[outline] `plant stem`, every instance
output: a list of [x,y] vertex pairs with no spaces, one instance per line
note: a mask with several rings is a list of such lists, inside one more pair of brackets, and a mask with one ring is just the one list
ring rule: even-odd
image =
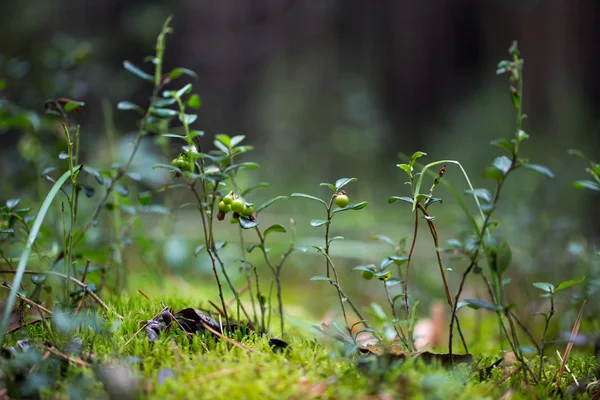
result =
[[403,286],[405,302],[405,312],[407,321],[410,317],[410,311],[408,294],[409,272],[409,268],[414,250],[417,238],[418,228],[418,224],[419,220],[418,217],[418,213],[415,209],[415,219],[413,237],[407,260],[405,275],[404,285]]
[[545,324],[543,332],[541,339],[541,344],[538,349],[539,351],[539,373],[538,380],[541,381],[544,375],[543,373],[544,359],[544,352],[547,345],[546,340],[546,336],[550,321],[553,316],[555,312],[554,301],[553,294],[550,298],[551,306],[549,314],[545,317]]

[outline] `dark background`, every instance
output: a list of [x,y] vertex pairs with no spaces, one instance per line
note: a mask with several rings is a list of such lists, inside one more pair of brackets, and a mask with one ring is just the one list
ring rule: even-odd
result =
[[[402,173],[395,167],[399,153],[429,152],[428,160],[458,159],[478,186],[491,186],[481,179],[481,172],[502,150],[488,145],[493,138],[514,136],[514,109],[509,96],[507,76],[495,76],[497,61],[509,58],[507,48],[516,39],[525,60],[524,129],[532,136],[524,147],[524,154],[536,163],[547,165],[557,176],[551,181],[531,172],[519,171],[508,185],[499,213],[504,236],[510,237],[523,273],[572,277],[562,255],[575,242],[593,246],[600,224],[596,195],[575,191],[571,182],[585,177],[583,161],[566,154],[568,148],[581,148],[590,158],[600,158],[600,2],[592,0],[482,0],[368,1],[346,0],[292,1],[274,0],[206,1],[30,0],[23,2],[3,0],[0,9],[0,77],[9,83],[3,95],[13,104],[40,114],[47,98],[70,97],[87,102],[80,116],[84,160],[94,165],[110,165],[110,154],[106,149],[107,107],[114,110],[114,123],[125,155],[136,123],[134,116],[113,109],[121,99],[145,104],[151,90],[121,68],[125,58],[150,71],[143,58],[153,53],[154,41],[166,17],[172,14],[174,33],[167,38],[166,70],[183,65],[199,74],[193,88],[204,100],[196,127],[211,136],[221,132],[246,135],[256,149],[253,159],[261,163],[258,179],[272,182],[277,194],[298,191],[317,193],[318,183],[344,176],[358,176],[359,186],[349,189],[353,198],[370,201],[373,206],[355,224],[360,227],[359,237],[388,230],[391,235],[410,234],[410,212],[392,218],[385,199],[391,194],[406,195]],[[27,182],[35,180],[36,170],[14,150],[24,136],[20,129],[0,129],[1,198],[27,191]],[[151,181],[158,172],[149,168],[153,163],[170,161],[148,140],[133,165]],[[41,166],[51,165],[62,148],[60,132],[38,134],[43,147]],[[294,205],[300,225],[307,226],[309,207]],[[457,169],[450,166],[446,178],[460,187],[463,181]],[[444,239],[452,237],[452,226],[447,224]],[[457,209],[449,198],[447,210]],[[449,219],[461,213],[448,211]],[[459,216],[450,221],[465,222]]]

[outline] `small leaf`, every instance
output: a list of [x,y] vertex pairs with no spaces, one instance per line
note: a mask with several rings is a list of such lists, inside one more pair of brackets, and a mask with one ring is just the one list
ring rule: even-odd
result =
[[154,115],[161,118],[170,118],[178,115],[178,114],[175,110],[163,108],[158,108],[152,107],[151,109],[150,107],[150,112]]
[[329,183],[320,183],[320,186],[325,186],[329,188],[334,192],[336,192],[337,191],[335,186]]
[[194,71],[193,71],[189,69],[180,67],[177,67],[170,71],[169,76],[170,80],[174,80],[180,77],[185,74],[197,80],[198,76]]
[[301,197],[306,198],[317,201],[321,203],[326,206],[327,206],[327,203],[323,200],[317,197],[302,193],[293,193],[292,192],[291,197]]
[[140,207],[140,211],[142,212],[146,212],[155,214],[166,215],[170,214],[170,210],[168,207],[156,204],[145,206]]
[[398,201],[403,201],[413,205],[413,199],[410,197],[404,197],[394,196],[390,196],[388,199],[388,203],[390,204],[394,203]]
[[134,110],[141,114],[144,114],[145,112],[143,108],[129,101],[122,101],[118,103],[117,108],[120,110]]
[[500,156],[495,159],[492,165],[501,172],[505,176],[509,171],[512,165],[512,162],[508,157],[504,156]]
[[600,185],[597,183],[593,181],[589,180],[579,180],[574,183],[574,188],[581,190],[582,189],[587,189],[596,191],[600,191]]
[[206,249],[206,245],[204,244],[200,244],[202,245],[197,246],[194,251],[194,256],[197,256],[205,247]]
[[259,247],[262,245],[258,244],[254,244],[249,246],[248,246],[246,250],[249,254],[250,253],[257,247]]
[[329,243],[330,243],[337,240],[342,240],[346,239],[342,236],[336,236],[334,237],[330,239],[329,238]]
[[85,102],[70,100],[72,101],[68,101],[63,107],[64,111],[68,113],[73,110],[78,109],[81,107],[85,106]]
[[219,241],[221,242],[216,242],[215,245],[215,250],[219,250],[227,245],[228,242],[224,241]]
[[202,101],[198,95],[196,94],[192,94],[194,95],[190,96],[186,103],[189,107],[196,109],[199,109],[202,105]]
[[186,94],[190,92],[192,88],[192,84],[189,83],[177,91],[175,93],[178,98],[180,98],[184,96]]
[[95,193],[95,189],[92,187],[87,185],[81,184],[76,185],[84,192],[85,196],[89,198],[93,197]]
[[487,189],[474,189],[472,190],[465,190],[465,194],[471,194],[476,197],[487,202],[491,202],[492,201],[492,197],[490,193]]
[[548,178],[553,178],[554,174],[547,167],[540,165],[535,164],[523,163],[522,165],[523,167],[534,171]]
[[529,136],[525,131],[521,130],[519,130],[517,138],[518,138],[519,142],[520,142],[529,138]]
[[230,146],[232,147],[236,147],[239,144],[245,139],[245,135],[237,135],[233,137],[232,137],[230,142]]
[[239,224],[241,228],[246,229],[250,229],[255,227],[259,225],[259,223],[256,219],[252,219],[248,217],[242,216],[240,216],[239,220]]
[[351,210],[360,210],[368,206],[368,202],[364,201],[364,202],[357,203],[355,204],[349,205],[343,208],[337,208],[333,211],[332,215],[333,214],[344,211]]
[[410,176],[412,173],[413,168],[411,165],[407,164],[397,164],[397,167],[402,169]]
[[183,123],[187,125],[189,125],[196,121],[198,117],[197,115],[193,114],[182,114],[184,115],[179,115],[179,120]]
[[581,282],[585,279],[585,276],[584,276],[579,279],[574,280],[570,280],[562,282],[554,289],[554,292],[565,289]]
[[500,272],[504,273],[509,266],[512,261],[512,253],[509,246],[507,241],[503,239],[498,245],[496,252],[496,265],[500,271]]
[[337,190],[338,191],[348,184],[351,183],[353,183],[357,181],[357,178],[341,178],[336,181],[335,186]]
[[420,151],[416,151],[412,156],[409,164],[412,166],[414,165],[417,159],[426,155],[428,154]]
[[498,182],[503,181],[504,177],[503,173],[496,168],[494,167],[488,167],[484,169],[483,177],[486,179],[491,179]]
[[67,159],[68,157],[68,156],[67,152],[63,151],[62,150],[59,154],[58,158],[62,160]]
[[389,256],[388,258],[397,264],[402,264],[408,261],[408,257],[406,256]]
[[153,81],[153,77],[140,69],[129,61],[124,61],[123,65],[125,69],[137,77],[144,80],[152,82]]
[[128,189],[125,186],[118,184],[114,186],[114,190],[122,196],[125,197],[127,197],[129,193]]
[[500,311],[503,309],[500,307],[485,301],[478,299],[465,299],[464,302],[469,308],[478,309],[483,308],[494,311]]
[[271,226],[264,231],[264,237],[266,238],[269,234],[277,232],[281,233],[285,233],[287,231],[286,230],[283,226],[279,224],[276,224]]
[[[258,213],[268,207],[276,201],[285,199],[289,198],[286,196],[278,196],[276,197],[271,199],[262,204],[257,208],[256,207],[255,214],[259,215],[258,214]],[[249,190],[248,188],[244,194]],[[257,187],[259,187],[258,184]]]
[[490,144],[491,144],[504,149],[508,151],[509,153],[513,154],[514,152],[514,146],[509,140],[502,138],[501,138],[493,140]]
[[10,211],[14,210],[19,203],[20,201],[19,197],[14,199],[10,199],[6,201],[6,205]]
[[581,158],[587,161],[589,161],[585,155],[584,156],[583,152],[577,149],[570,149],[566,152],[570,155],[573,155]]
[[387,244],[393,249],[397,248],[396,247],[396,243],[393,242],[388,236],[384,235],[373,235],[372,238],[374,240],[379,240]]
[[310,224],[314,227],[318,227],[323,225],[329,222],[327,220],[317,219],[312,219],[310,222]]
[[391,287],[401,283],[403,282],[400,279],[396,278],[389,278],[385,283],[387,287]]
[[332,281],[331,278],[324,276],[317,275],[312,277],[308,280],[313,281]]
[[150,204],[151,200],[151,192],[147,191],[146,192],[142,192],[138,193],[138,200],[140,204],[146,206]]
[[549,293],[553,293],[555,290],[555,288],[553,284],[545,282],[535,282],[537,283],[533,283],[533,286],[542,290]]

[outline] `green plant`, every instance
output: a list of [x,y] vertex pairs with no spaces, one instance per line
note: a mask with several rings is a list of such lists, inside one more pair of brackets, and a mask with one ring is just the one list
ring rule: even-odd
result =
[[[336,289],[338,296],[346,327],[348,334],[352,331],[345,308],[347,302],[366,327],[368,326],[358,309],[343,291],[340,285],[340,281],[338,272],[330,256],[330,248],[332,243],[336,240],[342,240],[345,238],[339,235],[330,239],[330,229],[333,217],[338,213],[350,210],[360,210],[366,207],[368,203],[364,201],[350,205],[345,204],[347,195],[342,190],[347,184],[356,182],[357,178],[340,178],[334,184],[326,183],[321,183],[320,186],[325,186],[332,190],[333,193],[328,202],[318,197],[302,193],[293,193],[290,197],[300,197],[309,199],[321,203],[325,208],[326,219],[312,219],[310,222],[311,226],[316,227],[325,226],[324,242],[324,246],[313,246],[318,252],[324,256],[326,265],[326,276],[314,276],[309,280],[314,281],[329,281]],[[333,204],[337,201],[338,196],[344,196],[339,204],[346,205],[343,207],[333,208]]]

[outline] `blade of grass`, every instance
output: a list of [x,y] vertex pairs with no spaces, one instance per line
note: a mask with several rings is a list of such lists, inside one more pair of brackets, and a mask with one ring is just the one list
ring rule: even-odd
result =
[[560,387],[560,382],[572,349],[574,344],[574,341],[579,330],[583,314],[584,307],[586,302],[586,299],[582,304],[569,339],[560,368],[558,372],[556,382],[557,388]]
[[[29,258],[29,254],[38,234],[44,219],[55,197],[64,183],[70,178],[72,172],[66,171],[55,183],[46,197],[37,215],[32,227],[24,250],[19,261],[18,267],[12,283],[12,288],[8,297],[2,320],[0,323],[0,346],[3,346],[4,337],[4,333],[6,329],[9,316],[14,304],[17,291],[20,286]],[[74,170],[74,173],[80,171],[83,165],[81,165]]]

